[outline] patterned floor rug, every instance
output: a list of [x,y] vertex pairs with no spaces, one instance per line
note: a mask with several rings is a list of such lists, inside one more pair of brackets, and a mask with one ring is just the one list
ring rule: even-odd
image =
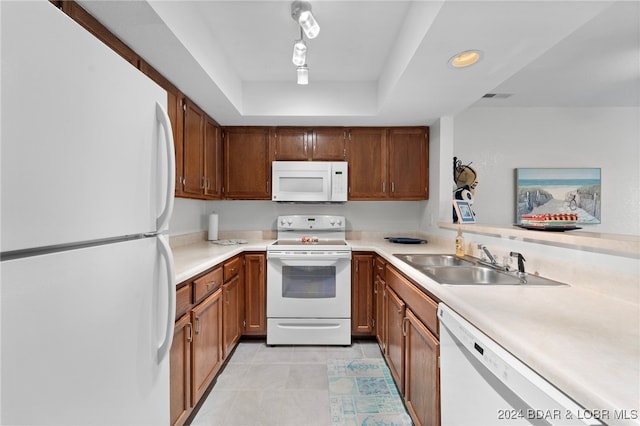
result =
[[412,425],[411,419],[407,413],[385,361],[381,359],[330,359],[327,364],[328,369],[329,393],[332,425],[337,426],[408,426]]

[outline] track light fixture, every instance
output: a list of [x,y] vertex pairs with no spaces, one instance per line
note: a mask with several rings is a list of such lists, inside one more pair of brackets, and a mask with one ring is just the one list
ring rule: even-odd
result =
[[305,1],[295,1],[291,3],[291,16],[300,25],[300,39],[294,41],[292,61],[296,67],[297,75],[297,85],[308,85],[309,77],[309,69],[306,62],[307,46],[304,39],[305,35],[309,39],[313,39],[319,34],[320,28],[317,22],[311,12],[311,5]]
[[311,4],[305,1],[294,1],[291,5],[291,15],[294,20],[298,22],[308,39],[313,39],[319,34],[320,28],[311,11]]

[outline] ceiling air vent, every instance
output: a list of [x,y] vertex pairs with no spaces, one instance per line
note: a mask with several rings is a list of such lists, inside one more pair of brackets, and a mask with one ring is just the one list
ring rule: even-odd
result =
[[512,95],[513,94],[501,93],[488,93],[484,95],[483,94],[483,98],[501,99],[505,99],[511,97]]

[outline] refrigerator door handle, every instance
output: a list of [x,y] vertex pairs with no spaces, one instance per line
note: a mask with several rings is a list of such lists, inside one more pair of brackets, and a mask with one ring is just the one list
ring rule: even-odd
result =
[[157,219],[156,225],[157,232],[161,232],[168,228],[173,209],[175,186],[175,158],[174,143],[171,124],[168,114],[160,104],[156,101],[156,119],[160,124],[164,131],[164,136],[167,159],[167,166],[166,199],[165,205],[163,211]]
[[164,338],[157,350],[158,364],[168,355],[172,343],[174,332],[174,323],[176,312],[175,288],[174,279],[175,274],[173,256],[168,241],[165,236],[161,235],[157,237],[160,244],[159,246],[161,256],[164,257],[165,261],[167,277],[166,282],[168,293],[167,302],[168,300],[165,335]]

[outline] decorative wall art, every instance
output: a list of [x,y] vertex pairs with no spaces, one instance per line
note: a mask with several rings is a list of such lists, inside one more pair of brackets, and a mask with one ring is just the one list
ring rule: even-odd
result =
[[[471,162],[465,165],[457,157],[453,157],[453,177],[456,188],[453,193],[453,223],[475,223],[475,214],[472,207],[475,190],[478,183],[477,178],[477,173],[474,168],[470,167]],[[465,213],[464,217],[460,216],[461,209]],[[460,204],[459,201],[465,201]]]
[[475,217],[472,210],[469,202],[461,200],[453,200],[454,212],[457,222],[458,223],[475,223]]
[[577,215],[577,223],[586,224],[601,224],[601,168],[517,168],[516,173],[516,224],[521,224],[521,215],[564,214],[570,214]]

